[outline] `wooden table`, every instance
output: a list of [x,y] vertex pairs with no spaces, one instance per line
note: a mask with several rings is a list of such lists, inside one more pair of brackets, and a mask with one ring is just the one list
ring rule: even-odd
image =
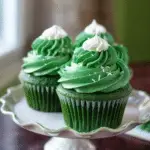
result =
[[[21,128],[15,124],[9,116],[6,116],[0,113],[0,150],[43,150],[43,147],[44,143],[50,138],[36,134],[32,133]],[[106,139],[93,140],[93,143],[101,150],[150,150],[150,142],[148,142],[128,136],[123,134],[117,137],[114,137]],[[150,92],[150,64],[137,64],[135,65],[131,65],[134,70],[134,76],[131,82],[134,88],[136,88],[144,90],[148,92]]]

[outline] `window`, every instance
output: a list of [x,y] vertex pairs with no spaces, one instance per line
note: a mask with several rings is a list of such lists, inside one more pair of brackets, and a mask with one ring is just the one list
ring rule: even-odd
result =
[[18,77],[18,74],[20,70],[20,67],[22,63],[21,59],[22,59],[24,47],[25,47],[26,43],[30,37],[30,34],[32,34],[32,23],[33,17],[32,19],[33,10],[34,10],[32,6],[33,6],[31,1],[23,0],[0,0],[0,84],[0,89],[7,86],[7,84],[11,83],[14,79]]
[[2,18],[3,20],[2,16],[3,8],[2,4],[3,6],[2,0],[0,0],[0,38],[1,40],[2,27]]
[[17,19],[17,10],[18,12],[17,5],[17,1],[19,0],[0,0],[0,31],[0,56],[1,56],[7,53],[13,49],[16,48],[17,34],[17,28],[18,24]]

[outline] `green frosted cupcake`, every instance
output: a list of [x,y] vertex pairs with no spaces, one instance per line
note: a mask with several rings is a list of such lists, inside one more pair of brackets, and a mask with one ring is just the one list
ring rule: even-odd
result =
[[62,65],[63,65],[70,60],[71,55],[72,51],[72,42],[65,31],[60,27],[55,25],[48,29],[44,31],[42,35],[40,37],[36,38],[32,44],[32,49],[24,59],[23,58],[24,63],[23,63],[21,72],[19,76],[24,89],[25,95],[28,103],[31,108],[41,111],[48,112],[56,112],[61,110],[60,103],[58,97],[56,93],[56,87],[58,84],[57,79],[58,81],[59,76],[58,71]]
[[91,38],[97,34],[99,36],[104,39],[108,41],[108,43],[112,45],[114,43],[114,39],[112,35],[111,34],[107,32],[106,28],[104,26],[97,23],[96,20],[93,20],[91,24],[86,27],[83,32],[82,32],[76,37],[75,41],[74,48],[81,47],[84,42],[85,41],[90,38]]
[[96,35],[92,38],[88,40],[83,43],[82,47],[75,49],[71,62],[64,67],[59,71],[61,78],[57,81],[61,83],[58,87],[57,91],[61,104],[62,110],[66,124],[73,129],[80,132],[89,132],[96,129],[100,127],[104,127],[117,128],[121,123],[128,97],[131,91],[131,87],[129,83],[130,76],[130,72],[128,66],[122,60],[117,58],[117,54],[115,49],[107,43],[107,41],[103,39]]

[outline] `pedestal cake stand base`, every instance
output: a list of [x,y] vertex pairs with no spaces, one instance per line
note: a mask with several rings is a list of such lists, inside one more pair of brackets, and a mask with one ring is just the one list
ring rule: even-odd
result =
[[44,146],[44,150],[96,150],[96,149],[94,145],[90,140],[84,139],[74,139],[60,138],[54,137],[48,141]]

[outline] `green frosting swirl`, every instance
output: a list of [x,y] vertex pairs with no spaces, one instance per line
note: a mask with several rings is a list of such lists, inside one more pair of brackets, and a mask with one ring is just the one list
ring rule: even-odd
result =
[[67,36],[66,37],[58,39],[52,40],[48,40],[44,39],[44,40],[40,38],[35,39],[33,43],[32,42],[32,46],[33,52],[34,50],[37,55],[48,56],[55,56],[64,55],[72,53],[72,43],[71,39]]
[[[95,35],[84,33],[86,32],[82,32],[76,37],[75,41],[74,48],[81,47],[84,42],[85,41],[90,38],[94,37]],[[113,39],[112,35],[107,32],[105,33],[103,33],[99,34],[100,37],[104,39],[111,45],[114,43],[114,39]]]
[[60,68],[63,65],[67,62],[69,61],[72,51],[72,44],[71,40],[67,35],[66,37],[58,39],[52,40],[48,40],[39,38],[35,39],[35,40],[32,45],[33,50],[28,53],[27,57],[26,57],[23,59],[24,63],[22,66],[23,69],[25,73],[34,74],[32,75],[37,76],[54,75],[58,74],[57,72]]
[[128,50],[126,47],[120,44],[114,44],[113,46],[115,49],[117,53],[117,57],[122,60],[127,64],[129,63]]
[[59,71],[59,73],[61,77],[58,82],[62,83],[62,86],[67,89],[73,89],[77,92],[82,93],[105,92],[106,93],[111,92],[123,87],[128,84],[130,77],[130,72],[128,67],[122,60],[117,58],[117,55],[115,50],[112,46],[108,46],[110,47],[105,51],[98,52],[94,51],[88,51],[81,48],[82,47],[75,49],[75,51],[72,60],[70,64],[69,63]]

